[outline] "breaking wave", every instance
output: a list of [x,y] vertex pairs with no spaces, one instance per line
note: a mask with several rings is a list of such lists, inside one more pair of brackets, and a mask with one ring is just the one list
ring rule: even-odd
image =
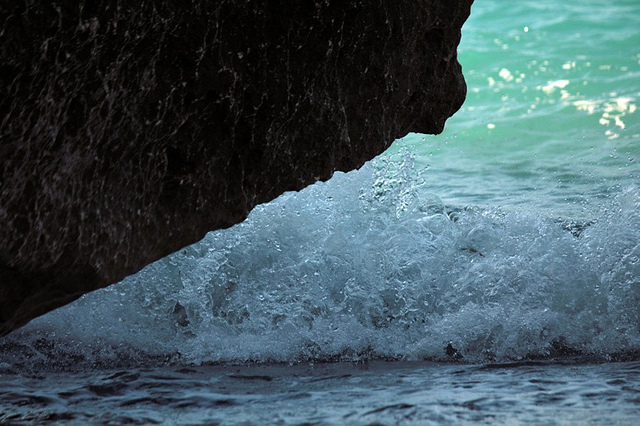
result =
[[640,346],[640,190],[634,186],[622,191],[591,218],[580,222],[547,217],[534,210],[448,205],[429,191],[428,170],[416,170],[412,154],[405,149],[367,164],[360,171],[337,173],[328,183],[318,183],[298,193],[288,193],[270,203],[257,207],[244,222],[232,228],[209,233],[203,240],[155,263],[118,284],[87,295],[72,304],[44,316],[0,341],[0,362],[11,365],[47,365],[66,366],[127,364],[143,362],[210,363],[329,361],[371,359],[501,361],[570,356],[614,359],[637,356]]

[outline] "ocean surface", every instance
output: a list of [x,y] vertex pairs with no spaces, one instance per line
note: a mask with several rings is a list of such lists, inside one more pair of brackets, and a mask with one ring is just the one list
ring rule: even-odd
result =
[[478,0],[464,29],[459,54],[469,89],[467,101],[440,136],[409,134],[364,167],[257,207],[246,221],[230,229],[210,233],[201,241],[153,264],[133,276],[35,320],[0,341],[0,423],[211,424],[635,424],[640,413],[640,37],[640,2],[633,0],[563,2]]

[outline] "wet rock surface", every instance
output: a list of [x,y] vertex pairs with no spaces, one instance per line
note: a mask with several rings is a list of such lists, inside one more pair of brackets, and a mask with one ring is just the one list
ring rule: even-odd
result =
[[472,0],[384,1],[143,1],[135,4],[114,0],[61,2],[2,2],[0,15],[0,334],[5,334],[37,316],[76,299],[83,294],[118,281],[151,262],[202,238],[207,231],[228,227],[243,220],[255,205],[329,177],[337,170],[352,170],[386,149],[393,140],[409,132],[438,133],[464,100],[466,89],[456,51]]

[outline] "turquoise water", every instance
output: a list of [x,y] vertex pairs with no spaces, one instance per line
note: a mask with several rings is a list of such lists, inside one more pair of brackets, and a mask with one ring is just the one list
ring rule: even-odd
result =
[[464,28],[459,57],[469,88],[467,100],[461,110],[449,120],[444,135],[431,136],[412,135],[403,139],[415,154],[420,165],[430,167],[427,177],[430,188],[447,202],[462,205],[486,205],[523,208],[560,216],[593,218],[606,200],[626,187],[640,183],[640,115],[637,110],[640,91],[640,6],[636,0],[603,3],[596,0],[563,5],[556,1],[503,3],[498,1],[479,1],[474,5],[471,17]]
[[[410,134],[365,167],[257,207],[245,222],[230,229],[209,233],[204,240],[156,263],[124,281],[42,317],[0,342],[0,420],[42,420],[114,422],[264,423],[269,409],[279,423],[410,423],[503,422],[553,424],[589,422],[631,424],[638,407],[638,358],[640,351],[640,118],[640,2],[509,2],[479,0],[464,30],[459,53],[469,88],[468,99],[440,136]],[[332,373],[300,367],[340,361]],[[277,367],[277,372],[255,373],[246,363]],[[364,374],[359,366],[377,364]]]

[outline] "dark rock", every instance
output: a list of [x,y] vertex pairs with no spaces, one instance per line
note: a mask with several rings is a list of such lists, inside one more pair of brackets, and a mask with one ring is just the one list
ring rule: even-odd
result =
[[0,334],[7,333],[39,315],[71,301],[85,293],[121,280],[149,263],[202,238],[206,232],[240,223],[255,205],[329,177],[336,171],[356,169],[408,132],[440,133],[446,119],[460,107],[467,91],[455,52],[472,0],[298,0],[294,1],[184,0],[127,2],[116,0],[60,0],[56,2],[2,1],[0,14]]
[[453,346],[451,342],[449,342],[445,348],[445,353],[448,357],[456,359],[460,359],[464,357],[463,356],[458,349],[457,349]]

